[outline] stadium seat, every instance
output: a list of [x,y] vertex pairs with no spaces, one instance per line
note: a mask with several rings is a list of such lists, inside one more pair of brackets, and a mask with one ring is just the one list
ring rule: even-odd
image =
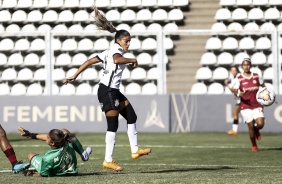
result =
[[23,56],[19,53],[16,53],[12,54],[8,59],[8,63],[6,63],[10,66],[21,66],[23,63]]
[[134,80],[145,80],[146,78],[147,73],[146,73],[145,69],[144,69],[140,67],[136,68],[134,68],[131,72],[131,79]]
[[268,4],[268,0],[253,0],[252,4],[253,2],[253,6],[267,6]]
[[27,90],[26,95],[32,95],[30,96],[37,95],[42,95],[43,93],[43,89],[41,85],[37,83],[34,83],[30,85],[27,87]]
[[[110,7],[111,3],[110,0],[96,0],[96,4],[95,5],[99,8],[106,8]],[[92,2],[92,7],[93,5],[93,0]]]
[[[59,93],[59,88],[57,84],[52,84],[52,95],[58,95]],[[45,86],[44,90],[44,94],[47,94],[47,89]]]
[[281,23],[277,25],[277,28],[280,32],[282,29],[282,23]]
[[34,66],[39,65],[39,56],[37,54],[33,53],[29,53],[29,54],[25,56],[23,64],[25,65],[23,66]]
[[41,25],[36,29],[40,32],[45,32],[51,30],[52,30],[51,26],[47,24],[43,24]]
[[11,68],[6,68],[8,69],[4,69],[2,73],[1,80],[3,81],[7,81],[16,80],[17,76],[17,73],[15,69]]
[[206,43],[205,48],[207,50],[217,50],[221,49],[222,45],[222,43],[220,39],[216,37],[212,37],[208,39]]
[[11,22],[22,22],[26,21],[27,17],[27,15],[25,11],[21,10],[16,10],[12,15]]
[[274,6],[277,5],[282,5],[282,0],[269,0],[268,4],[271,6],[274,5]]
[[152,14],[152,20],[155,21],[166,21],[168,18],[168,13],[163,9],[156,9]]
[[254,66],[257,65],[265,65],[267,63],[267,59],[265,54],[262,52],[257,52],[255,53],[251,56],[252,65]]
[[271,49],[271,42],[269,38],[265,37],[261,37],[256,41],[256,45],[255,48],[259,50],[266,50]]
[[171,21],[182,21],[184,18],[183,11],[179,9],[173,9],[169,11],[168,14],[168,20]]
[[222,9],[218,9],[216,12],[215,19],[218,20],[225,20],[227,21],[231,19],[231,12],[226,8],[220,8]]
[[44,68],[41,68],[37,69],[34,73],[33,80],[38,81],[45,81],[47,78],[47,73],[45,69]]
[[246,37],[242,38],[239,42],[239,49],[242,50],[251,50],[255,48],[255,44],[254,40],[250,37]]
[[[159,61],[158,53],[157,53],[153,56],[152,65],[158,65]],[[167,64],[168,63],[168,59],[167,55],[164,55],[163,62]]]
[[153,95],[157,94],[158,90],[156,85],[153,83],[148,83],[144,84],[141,88],[141,94],[144,95]]
[[61,45],[62,45],[60,40],[56,38],[53,38],[52,41],[52,47],[54,51],[61,50]]
[[13,43],[12,39],[8,38],[5,38],[1,40],[0,43],[0,51],[9,51],[13,49],[14,47],[14,41]]
[[[95,5],[94,4],[93,0],[80,0],[79,7],[80,8],[91,8]],[[102,1],[104,0],[102,0],[98,1],[98,0],[96,2],[96,6],[99,7],[101,7],[101,4],[98,4]],[[108,0],[103,1],[106,2],[108,2]],[[109,5],[110,4],[106,5],[109,6]]]
[[59,95],[74,95],[75,93],[75,88],[73,84],[69,83],[69,84],[61,86],[60,90],[59,91]]
[[78,50],[81,51],[89,51],[93,49],[93,41],[87,38],[85,38],[81,40],[78,42]]
[[127,67],[123,70],[122,79],[123,80],[130,80],[131,78],[131,73],[128,69]]
[[139,21],[150,21],[152,18],[152,14],[150,10],[146,9],[142,9],[138,11],[136,15],[136,20]]
[[[47,58],[45,54],[44,54],[40,57],[40,61],[39,65],[41,66],[45,66],[47,62]],[[55,62],[55,59],[53,59],[53,63],[54,61],[53,65]]]
[[[272,53],[268,55],[267,58],[267,65],[270,65],[270,67],[273,63],[273,58],[274,60],[273,55]],[[280,57],[281,57],[281,56],[280,55]]]
[[129,50],[139,50],[141,47],[141,43],[139,39],[137,38],[133,38],[135,37],[131,38],[131,40]]
[[[97,80],[98,78],[98,74],[96,70],[94,69],[96,68],[90,67],[86,69],[82,72],[81,79],[84,80]],[[71,76],[75,74],[74,73],[72,74],[71,75]]]
[[258,25],[254,22],[250,22],[248,23],[244,26],[244,30],[251,31],[255,31],[260,29]]
[[75,22],[87,22],[89,20],[89,16],[88,12],[83,10],[81,10],[77,11],[74,15],[73,20]]
[[211,69],[210,69],[207,67],[203,67],[199,68],[196,72],[195,79],[198,80],[208,80],[212,79],[212,73]]
[[[69,69],[66,73],[66,77],[68,77],[73,76],[78,69],[79,68],[73,68]],[[82,75],[78,75],[80,76],[77,76],[76,80],[81,80],[82,79]]]
[[4,26],[1,24],[0,27],[0,33],[3,33],[5,30]]
[[63,53],[59,55],[58,56],[56,59],[55,65],[58,66],[67,66],[71,64],[71,59],[70,55],[66,53]]
[[141,86],[139,84],[135,83],[129,83],[125,88],[125,94],[130,95],[139,95],[141,92]]
[[142,50],[156,50],[157,46],[157,43],[155,39],[151,38],[145,38],[147,39],[143,40],[142,45]]
[[93,87],[92,92],[93,95],[97,95],[98,90],[99,86],[99,82],[97,85],[96,83]]
[[140,53],[137,57],[138,65],[142,66],[143,65],[148,65],[152,64],[152,56],[150,54],[143,52],[144,53]]
[[25,68],[21,69],[18,73],[17,80],[22,81],[28,81],[33,79],[33,71],[32,73],[31,69],[27,68]]
[[178,7],[184,7],[189,5],[189,0],[173,0],[173,6]]
[[267,20],[273,20],[280,19],[280,13],[278,9],[274,8],[268,8],[264,13],[264,19]]
[[241,52],[237,53],[234,57],[234,63],[233,64],[237,65],[241,65],[244,58],[250,58],[248,54],[245,52]]
[[20,32],[20,28],[18,24],[11,24],[6,27],[6,32]]
[[55,8],[59,8],[63,7],[64,3],[64,1],[62,0],[49,0],[48,8],[51,9]]
[[248,13],[248,19],[251,20],[262,20],[264,17],[264,12],[259,8],[255,8],[251,9]]
[[162,31],[162,26],[158,23],[151,23],[147,28],[148,31]]
[[212,79],[215,80],[223,80],[228,79],[229,75],[229,73],[227,69],[223,67],[218,67],[214,69]]
[[57,68],[53,70],[53,80],[56,81],[63,81],[61,80],[65,79],[66,75],[65,76],[65,71],[61,68]]
[[238,42],[235,38],[231,37],[228,37],[224,39],[222,43],[222,49],[227,50],[236,50],[238,47]]
[[68,30],[67,26],[64,24],[59,24],[55,26],[54,26],[52,31],[55,32],[60,32],[58,33],[63,32],[67,32]]
[[208,86],[207,94],[223,94],[224,92],[224,88],[222,84],[215,82],[211,84]]
[[159,77],[159,69],[156,67],[152,67],[154,68],[150,68],[147,72],[147,79],[150,80],[157,80]]
[[[123,56],[123,57],[128,58],[136,58],[134,54],[130,52],[126,52]],[[139,63],[138,62],[138,64],[139,64]]]
[[79,6],[79,0],[65,0],[64,4],[64,8],[75,8]]
[[120,29],[126,30],[130,30],[130,26],[128,24],[124,23],[120,24],[115,28],[118,30],[122,30]]
[[110,45],[108,40],[104,38],[101,38],[99,39],[94,42],[94,50],[104,50],[108,49]]
[[58,17],[58,22],[69,22],[73,21],[73,13],[69,10],[65,10],[61,12],[60,13]]
[[237,6],[243,6],[250,7],[252,4],[252,0],[237,0],[236,3]]
[[221,22],[217,22],[213,24],[211,28],[213,32],[214,31],[226,31],[227,30],[227,26],[223,23]]
[[19,9],[31,8],[33,3],[33,0],[18,0],[17,7]]
[[145,33],[146,29],[146,26],[142,23],[136,23],[138,24],[134,24],[131,28],[131,31],[144,31]]
[[257,73],[261,78],[262,76],[262,72],[260,68],[256,67],[252,67],[250,70],[252,71],[250,72]]
[[223,52],[218,55],[217,64],[220,65],[232,65],[234,61],[233,62],[233,57],[230,53],[226,52]]
[[30,49],[32,51],[43,51],[45,48],[45,41],[42,39],[38,38],[36,39],[35,39],[31,42]]
[[236,0],[220,0],[220,3],[219,3],[221,7],[235,6],[236,4]]
[[71,27],[69,27],[68,31],[71,32],[83,32],[83,28],[84,29],[80,24],[76,24],[72,25]]
[[0,54],[0,66],[5,66],[7,64],[8,60],[7,56],[5,54],[1,53]]
[[10,93],[10,88],[8,84],[6,83],[0,83],[0,90],[1,88],[0,92],[0,96],[7,95],[11,94]]
[[153,7],[157,6],[157,0],[142,0],[142,7]]
[[10,21],[12,16],[11,17],[11,13],[7,10],[1,10],[0,13],[0,22],[9,22]]
[[117,0],[119,1],[115,0],[115,1],[112,0],[110,6],[112,8],[119,8],[127,6],[126,5],[126,0]]
[[230,24],[229,24],[227,28],[228,31],[239,31],[243,30],[243,26],[239,23],[238,22],[234,22]]
[[166,31],[177,31],[178,29],[178,28],[177,24],[173,23],[167,23],[167,24],[163,26],[163,30]]
[[83,83],[79,84],[76,88],[76,93],[74,94],[79,95],[91,95],[92,93],[92,87],[87,83]]
[[21,39],[20,39],[15,42],[14,49],[16,51],[25,51],[29,49],[29,46],[30,44],[28,40],[24,38],[23,38]]
[[122,22],[125,21],[129,21],[129,22],[137,20],[136,19],[136,15],[134,11],[129,9],[124,10],[121,14],[120,19]]
[[58,18],[58,15],[56,11],[54,10],[50,10],[46,11],[43,15],[42,21],[45,22],[56,22]]
[[205,53],[201,56],[200,64],[203,66],[210,65],[215,65],[217,62],[217,58],[215,54],[211,52],[207,52]]
[[276,28],[276,27],[273,23],[269,22],[266,22],[264,23],[260,26],[261,31],[262,30],[275,30]]
[[159,7],[169,7],[173,5],[173,0],[160,0],[162,1],[158,0],[157,5]]
[[11,90],[10,95],[17,96],[21,95],[25,95],[26,93],[26,87],[25,85],[21,83],[16,83],[18,84],[14,84],[11,88]]
[[199,83],[194,83],[191,88],[190,93],[191,94],[206,94],[207,92],[207,86],[203,83],[197,82]]
[[73,51],[77,49],[77,43],[74,39],[70,38],[66,39],[65,41],[63,41],[61,50],[64,51]]
[[113,10],[109,10],[106,14],[106,18],[110,21],[113,22],[115,21],[119,21],[120,19],[120,15],[119,11],[118,11],[114,9],[111,9]]
[[48,0],[34,0],[33,3],[32,9],[33,8],[44,8],[48,7]]
[[141,7],[141,0],[127,0],[126,3],[126,7],[133,8],[137,8]]
[[248,17],[247,11],[245,9],[241,8],[239,8],[235,9],[232,13],[232,16],[231,16],[233,20],[238,21],[242,21],[247,19]]
[[273,73],[273,68],[271,67],[266,68],[263,72],[263,79],[266,80],[273,80],[274,74],[273,76],[274,71]]
[[36,27],[32,24],[27,24],[23,26],[21,30],[23,32],[36,32]]
[[87,56],[83,53],[79,53],[75,54],[72,58],[72,65],[75,66],[80,66],[81,64],[87,60]]
[[17,6],[17,0],[3,0],[1,7],[3,9],[9,9],[13,8]]

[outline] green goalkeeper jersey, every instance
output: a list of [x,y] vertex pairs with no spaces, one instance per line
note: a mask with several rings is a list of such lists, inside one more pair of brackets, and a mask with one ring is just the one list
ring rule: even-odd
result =
[[66,143],[63,147],[56,149],[50,149],[46,152],[44,156],[37,155],[32,158],[31,161],[31,165],[39,172],[41,176],[60,176],[73,175],[77,175],[78,172],[77,167],[77,162],[76,155],[75,151],[70,143]]

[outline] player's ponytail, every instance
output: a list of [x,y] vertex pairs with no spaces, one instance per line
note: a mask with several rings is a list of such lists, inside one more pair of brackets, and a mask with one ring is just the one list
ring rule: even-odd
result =
[[65,144],[66,143],[70,141],[74,136],[75,138],[75,133],[69,133],[63,134],[65,133],[61,130],[57,129],[52,129],[49,133],[50,140],[53,144],[54,147],[57,148],[63,147]]

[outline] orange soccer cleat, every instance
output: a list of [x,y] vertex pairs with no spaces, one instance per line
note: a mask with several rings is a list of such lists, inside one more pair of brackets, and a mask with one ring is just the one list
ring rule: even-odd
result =
[[237,132],[232,129],[226,132],[229,136],[230,135],[237,136],[238,134],[238,132]]
[[112,162],[106,162],[106,160],[105,160],[102,165],[104,167],[102,168],[110,169],[114,171],[123,171],[123,167],[122,167],[118,165],[117,164],[113,159]]
[[133,160],[135,160],[142,156],[147,155],[150,153],[151,153],[152,149],[150,148],[142,149],[138,148],[138,151],[135,153],[131,153],[131,156]]

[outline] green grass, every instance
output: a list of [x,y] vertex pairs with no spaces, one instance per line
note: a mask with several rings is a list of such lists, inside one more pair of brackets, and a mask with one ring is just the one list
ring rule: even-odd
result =
[[[84,146],[91,145],[93,149],[93,154],[88,162],[84,162],[78,157],[79,176],[71,177],[52,177],[46,178],[24,177],[23,174],[13,174],[10,172],[0,172],[0,183],[81,183],[173,183],[214,183],[218,184],[233,183],[282,183],[282,143],[280,134],[270,134],[262,133],[262,140],[258,142],[259,148],[259,153],[251,153],[251,145],[247,133],[241,133],[236,137],[229,136],[223,133],[188,133],[182,134],[170,133],[139,133],[139,147],[151,147],[153,150],[150,155],[142,157],[135,161],[131,160],[128,139],[126,133],[118,133],[114,158],[120,165],[124,167],[124,171],[118,173],[108,170],[104,170],[101,165],[104,159],[104,134],[90,133],[87,134],[79,133],[76,135]],[[8,134],[8,137],[13,145],[19,160],[26,161],[28,152],[44,154],[48,147],[44,141],[24,139],[19,134]],[[0,154],[0,170],[10,170],[11,167],[4,154]]]

